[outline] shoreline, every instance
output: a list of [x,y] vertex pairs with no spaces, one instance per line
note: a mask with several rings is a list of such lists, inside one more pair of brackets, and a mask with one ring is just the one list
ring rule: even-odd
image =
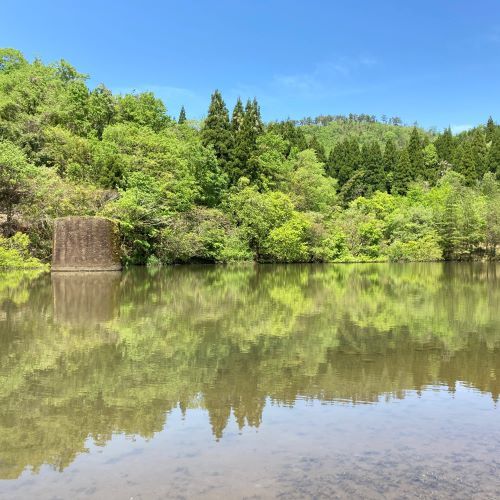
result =
[[121,272],[134,268],[157,269],[163,268],[207,266],[214,267],[231,267],[257,265],[267,266],[276,265],[289,265],[293,266],[298,265],[336,265],[365,264],[395,264],[399,265],[418,264],[493,264],[500,263],[500,259],[494,259],[468,260],[442,260],[420,261],[401,261],[379,260],[368,261],[366,260],[344,261],[316,262],[283,262],[261,261],[210,262],[194,262],[180,263],[162,264],[151,266],[144,264],[123,265],[121,269],[106,270],[104,269],[72,269],[62,270],[58,269],[54,270],[48,264],[38,267],[10,267],[0,268],[0,275],[4,273],[19,272],[24,272],[31,273],[35,272],[44,273],[58,273],[67,274],[112,272],[117,273]]

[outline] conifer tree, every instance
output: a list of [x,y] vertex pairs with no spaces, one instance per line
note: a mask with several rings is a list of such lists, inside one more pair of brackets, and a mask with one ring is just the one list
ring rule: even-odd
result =
[[488,154],[487,162],[489,170],[494,173],[496,173],[498,179],[500,180],[500,130],[497,129],[492,139],[492,142]]
[[487,166],[486,162],[488,149],[487,151],[486,139],[485,134],[481,128],[476,128],[473,133],[472,138],[472,152],[475,166],[476,174],[478,178],[482,178],[484,174],[487,170]]
[[343,143],[337,143],[330,151],[325,166],[325,170],[328,176],[334,178],[338,178],[340,166],[344,161],[345,156],[345,152]]
[[383,158],[379,143],[374,141],[368,145],[364,145],[362,149],[362,167],[365,172],[364,178],[366,189],[366,194],[370,195],[377,190],[381,191],[385,191],[385,180]]
[[240,131],[243,123],[244,114],[244,110],[242,102],[239,96],[232,113],[231,128],[234,134]]
[[386,179],[386,188],[390,189],[392,182],[393,175],[395,170],[398,159],[398,154],[394,140],[390,138],[386,141],[383,158],[384,168]]
[[251,178],[253,177],[252,168],[248,165],[248,161],[256,149],[256,144],[257,138],[263,131],[263,125],[260,114],[260,109],[256,100],[252,101],[248,100],[245,109],[241,127],[234,135],[234,152],[232,160],[231,177],[232,181],[236,182],[239,177],[244,176]]
[[338,179],[340,186],[344,185],[361,167],[361,154],[359,144],[357,138],[351,138],[349,139],[345,139],[343,144],[344,150],[344,158],[342,162],[339,166]]
[[289,156],[292,148],[299,152],[307,149],[307,141],[302,128],[296,126],[292,120],[286,120],[286,121],[270,123],[267,128],[267,131],[280,135],[288,144],[285,152],[285,156]]
[[311,140],[309,141],[308,148],[314,150],[316,154],[318,161],[324,164],[326,164],[327,159],[325,150],[323,146],[318,140],[316,136],[312,136]]
[[392,186],[391,190],[392,194],[405,194],[407,191],[409,183],[413,180],[412,171],[412,167],[408,151],[406,148],[400,154],[394,171],[393,178]]
[[349,179],[342,187],[339,192],[339,199],[343,207],[348,207],[349,202],[363,195],[365,191],[365,186],[364,177],[365,173],[363,169],[357,169]]
[[441,159],[450,163],[452,162],[454,147],[454,142],[452,133],[450,127],[449,127],[436,139],[435,144],[440,161]]
[[423,154],[422,145],[417,128],[413,127],[408,148],[408,153],[410,160],[412,171],[412,175],[413,179],[424,178],[424,161]]
[[469,186],[473,185],[477,177],[475,165],[474,156],[472,145],[470,141],[464,141],[457,149],[455,161],[455,167],[456,171],[463,175],[465,180],[465,184]]
[[184,106],[182,106],[180,112],[178,120],[178,124],[182,124],[186,122],[186,114]]
[[486,142],[488,143],[492,141],[494,137],[496,128],[496,126],[491,116],[490,116],[487,122],[486,129]]
[[204,145],[213,147],[220,166],[224,171],[228,171],[229,167],[229,163],[233,146],[233,139],[230,128],[229,116],[227,108],[219,91],[217,89],[212,95],[207,117],[201,130],[201,137]]
[[258,103],[256,98],[254,97],[252,104],[253,113],[254,121],[254,128],[256,135],[256,137],[264,132],[264,126],[262,121],[260,109],[260,105]]
[[[284,124],[284,129],[283,138],[290,143],[290,148],[294,148],[299,152],[307,149],[307,142],[306,137],[302,128],[296,126],[291,120],[287,120]],[[287,157],[290,152],[288,150]]]

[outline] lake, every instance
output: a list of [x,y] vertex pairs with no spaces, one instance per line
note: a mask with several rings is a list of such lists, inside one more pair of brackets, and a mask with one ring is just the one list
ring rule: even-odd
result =
[[137,268],[118,273],[0,274],[0,498],[10,499],[292,498],[499,498],[500,494],[500,265],[476,263],[184,266],[153,269]]

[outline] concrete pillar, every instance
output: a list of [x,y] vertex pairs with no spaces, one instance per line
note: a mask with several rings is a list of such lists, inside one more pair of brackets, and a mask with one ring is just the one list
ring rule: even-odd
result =
[[64,217],[55,220],[53,243],[52,271],[115,271],[121,269],[119,239],[117,225],[108,219],[97,217]]

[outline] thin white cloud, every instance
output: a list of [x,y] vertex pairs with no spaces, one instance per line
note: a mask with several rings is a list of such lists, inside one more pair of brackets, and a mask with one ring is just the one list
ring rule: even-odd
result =
[[470,124],[457,124],[455,125],[451,125],[450,127],[453,134],[458,134],[462,132],[466,131],[474,127]]
[[297,74],[293,75],[278,75],[273,78],[273,86],[282,87],[294,91],[299,91],[305,93],[313,93],[322,89],[323,86],[321,81],[315,75],[303,74]]
[[[238,96],[243,99],[257,97],[262,108],[272,108],[289,99],[298,97],[309,100],[314,100],[357,95],[368,91],[374,86],[368,87],[363,84],[359,84],[359,75],[379,64],[374,57],[364,54],[356,57],[339,57],[313,65],[310,72],[291,74],[278,74],[273,77],[268,84],[256,85],[245,83],[241,83],[232,88],[223,90],[223,94],[230,109]],[[136,86],[116,87],[111,89],[115,94],[138,93],[150,91],[163,100],[169,113],[176,114],[183,104],[186,108],[188,117],[200,119],[205,115],[209,99],[209,94],[197,92],[191,89],[173,86],[142,83]]]
[[359,88],[355,88],[352,84],[352,79],[356,74],[366,70],[378,64],[375,58],[367,56],[361,56],[353,58],[342,57],[319,63],[309,72],[292,74],[281,74],[275,75],[271,83],[271,87],[282,90],[296,92],[305,97],[340,96],[358,94],[364,91]]

